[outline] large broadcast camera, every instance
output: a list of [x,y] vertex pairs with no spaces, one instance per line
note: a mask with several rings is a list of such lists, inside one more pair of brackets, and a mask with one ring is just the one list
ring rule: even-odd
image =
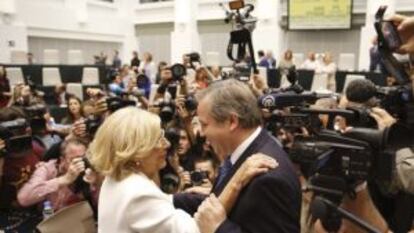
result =
[[[254,74],[258,74],[257,63],[256,65],[254,49],[252,42],[252,33],[256,26],[257,18],[252,16],[250,13],[254,10],[254,6],[251,4],[245,4],[243,0],[238,0],[229,2],[229,6],[230,10],[221,3],[219,5],[223,8],[226,13],[225,23],[234,22],[234,30],[230,32],[230,38],[229,43],[227,49],[227,54],[230,60],[234,61],[238,63],[244,59],[246,55],[246,49],[248,49],[251,59],[252,66]],[[234,46],[237,46],[237,54],[235,57],[233,54],[233,50]],[[234,68],[237,70],[237,67]]]
[[[335,116],[342,116],[349,122],[365,124],[371,119],[368,112],[355,109],[317,109],[310,107],[318,100],[324,98],[337,98],[332,94],[318,94],[314,92],[305,92],[296,81],[296,73],[293,68],[288,76],[291,86],[272,90],[271,92],[259,98],[259,106],[269,110],[272,114],[267,123],[272,123],[281,128],[299,129],[304,127],[310,135],[296,135],[289,151],[289,156],[294,163],[298,164],[303,174],[308,180],[307,190],[314,192],[317,201],[311,209],[312,214],[320,219],[325,228],[330,231],[338,230],[344,211],[339,206],[344,196],[355,197],[355,190],[358,185],[369,179],[375,179],[383,181],[390,180],[392,176],[393,156],[387,155],[390,141],[395,140],[396,130],[392,128],[383,131],[367,128],[355,128],[345,133],[333,131],[333,124]],[[376,232],[374,228],[354,217],[344,216],[370,232]],[[322,125],[319,115],[325,115],[329,117],[327,130]],[[320,209],[322,205],[333,204],[321,215]]]
[[0,151],[0,157],[7,156],[19,157],[24,156],[28,154],[27,152],[32,151],[32,139],[31,135],[27,134],[26,130],[29,125],[25,118],[19,118],[11,121],[1,122],[0,125],[0,139],[4,140],[6,145],[4,149]]

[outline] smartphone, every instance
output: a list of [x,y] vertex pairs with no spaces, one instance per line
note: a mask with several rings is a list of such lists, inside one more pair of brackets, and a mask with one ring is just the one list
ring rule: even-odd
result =
[[402,44],[402,42],[396,27],[393,23],[392,21],[382,21],[381,26],[382,33],[384,37],[386,43],[388,47],[391,51],[396,51]]

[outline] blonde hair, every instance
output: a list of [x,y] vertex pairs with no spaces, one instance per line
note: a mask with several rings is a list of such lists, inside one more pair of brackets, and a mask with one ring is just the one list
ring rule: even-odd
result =
[[146,111],[133,107],[128,107],[119,110],[108,117],[99,128],[91,145],[88,153],[92,164],[96,170],[106,176],[109,176],[119,181],[125,178],[137,170],[135,162],[150,155],[150,151],[155,147],[161,135],[161,125],[160,118],[156,115]]

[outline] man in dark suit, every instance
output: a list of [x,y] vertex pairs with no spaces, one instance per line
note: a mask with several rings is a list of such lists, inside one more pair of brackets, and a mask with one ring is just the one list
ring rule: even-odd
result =
[[[224,162],[212,190],[216,196],[220,195],[226,185],[242,164],[252,154],[261,152],[275,159],[280,164],[277,168],[257,177],[253,178],[249,184],[243,188],[230,213],[225,218],[215,217],[214,210],[211,214],[202,210],[204,206],[200,207],[198,213],[208,215],[213,221],[208,222],[213,232],[222,233],[237,232],[266,233],[284,232],[289,233],[300,232],[301,189],[298,178],[286,154],[276,140],[265,130],[261,128],[261,115],[256,99],[248,86],[234,79],[230,79],[213,83],[198,96],[199,105],[197,111],[202,128],[202,132],[210,143],[216,153],[223,158]],[[191,214],[195,213],[202,200],[201,196],[186,194],[176,194],[173,199],[176,207],[184,209]]]

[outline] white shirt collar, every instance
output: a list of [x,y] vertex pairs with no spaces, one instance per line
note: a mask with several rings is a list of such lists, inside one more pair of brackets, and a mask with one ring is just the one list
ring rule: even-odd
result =
[[230,160],[232,164],[233,166],[248,147],[257,137],[260,133],[262,129],[261,127],[257,127],[257,129],[247,138],[237,147],[231,155]]

